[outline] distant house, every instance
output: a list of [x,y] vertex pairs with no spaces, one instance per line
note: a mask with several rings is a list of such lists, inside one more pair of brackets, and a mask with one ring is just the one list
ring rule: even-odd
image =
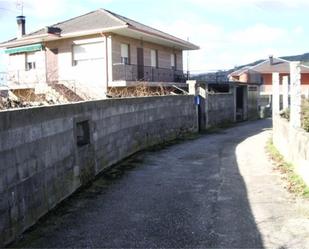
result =
[[200,49],[196,45],[137,22],[104,9],[98,10],[64,21],[29,34],[25,34],[25,16],[18,16],[19,37],[0,44],[0,47],[5,48],[5,52],[8,56],[7,71],[8,86],[12,89],[31,89],[37,91],[43,90],[45,85],[61,84],[65,86],[105,96],[108,89],[112,87],[126,87],[133,86],[140,82],[144,82],[150,85],[166,84],[166,85],[185,82],[187,76],[183,71],[183,51]]
[[[262,95],[272,95],[272,73],[276,72],[280,74],[280,84],[282,84],[282,76],[290,76],[290,62],[293,60],[288,60],[280,58],[270,57],[270,58],[252,66],[247,66],[233,72],[229,74],[229,81],[235,81],[242,82],[250,84],[251,83],[258,83],[262,85],[260,89]],[[301,76],[302,92],[306,95],[309,91],[309,66],[305,65],[304,62],[301,62]]]

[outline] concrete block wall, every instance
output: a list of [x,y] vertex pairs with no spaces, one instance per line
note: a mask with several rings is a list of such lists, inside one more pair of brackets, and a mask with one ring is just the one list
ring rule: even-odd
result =
[[0,111],[0,245],[4,245],[13,240],[27,228],[34,224],[38,219],[82,185],[93,179],[97,173],[134,153],[149,146],[173,139],[183,134],[197,131],[195,110],[193,96],[166,96],[164,97],[155,97],[109,100],[104,100],[64,105],[5,111]]
[[304,130],[299,128],[295,128],[290,125],[288,121],[278,116],[273,117],[273,142],[275,146],[288,162],[291,162],[295,166],[297,171],[302,177],[309,187],[309,133],[304,131]]
[[208,94],[206,100],[206,113],[207,111],[206,120],[206,128],[207,128],[225,123],[230,123],[235,122],[235,98],[233,93],[229,93],[223,94],[225,93],[221,94]]

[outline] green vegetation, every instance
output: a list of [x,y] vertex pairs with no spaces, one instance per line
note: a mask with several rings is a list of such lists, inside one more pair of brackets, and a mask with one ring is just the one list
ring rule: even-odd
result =
[[302,196],[306,198],[309,198],[309,188],[300,176],[295,172],[295,168],[292,164],[288,163],[284,160],[284,158],[275,147],[271,139],[267,142],[266,149],[267,151],[272,160],[275,162],[275,169],[280,171],[284,176],[284,179],[288,180],[287,181],[287,189],[291,192],[297,195]]
[[305,131],[309,132],[309,99],[307,99],[303,98],[302,105],[302,126]]

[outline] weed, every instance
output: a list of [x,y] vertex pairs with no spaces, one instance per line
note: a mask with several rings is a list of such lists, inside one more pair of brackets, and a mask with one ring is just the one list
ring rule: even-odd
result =
[[309,99],[307,99],[303,98],[302,103],[302,126],[305,131],[309,132]]
[[287,187],[288,191],[300,196],[302,196],[306,198],[309,198],[309,188],[300,176],[295,172],[295,168],[294,165],[285,161],[283,156],[280,153],[275,147],[271,139],[267,142],[266,149],[270,157],[275,163],[275,169],[279,171],[282,175],[283,173],[283,178],[287,180],[287,184],[286,189]]

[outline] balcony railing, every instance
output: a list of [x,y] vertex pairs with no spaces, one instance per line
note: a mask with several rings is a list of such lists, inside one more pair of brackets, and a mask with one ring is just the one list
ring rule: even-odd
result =
[[148,66],[143,66],[123,64],[113,64],[113,81],[136,81],[159,82],[168,82],[185,83],[189,76],[181,70],[177,70],[164,68],[159,68]]

